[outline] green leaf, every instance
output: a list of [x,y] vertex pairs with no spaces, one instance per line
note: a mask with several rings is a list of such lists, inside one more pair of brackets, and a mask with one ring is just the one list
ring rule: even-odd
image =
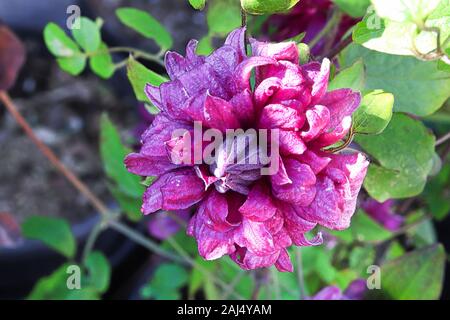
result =
[[145,93],[145,86],[149,83],[155,86],[158,86],[167,81],[168,79],[150,70],[140,63],[131,57],[130,57],[128,61],[127,68],[127,72],[128,78],[132,86],[137,99],[144,102],[151,103]]
[[69,225],[70,224],[63,219],[40,216],[29,216],[22,224],[22,232],[23,236],[29,239],[40,240],[48,246],[60,253],[68,258],[73,258],[76,251],[76,242]]
[[209,4],[207,12],[207,21],[210,35],[216,35],[224,37],[230,32],[241,25],[241,18],[240,7],[237,1],[233,0],[212,0]]
[[101,252],[95,251],[90,254],[85,261],[85,265],[88,271],[89,277],[89,282],[98,292],[103,293],[108,289],[111,275],[111,268],[109,263],[107,259]]
[[93,52],[98,50],[101,44],[101,38],[100,29],[98,25],[93,21],[86,17],[80,17],[79,22],[80,28],[76,28],[72,29],[72,34],[74,38],[81,47],[87,52]]
[[67,281],[70,274],[66,272],[71,264],[66,263],[61,266],[51,274],[38,280],[27,297],[27,299],[34,300],[98,300],[100,297],[97,291],[93,287],[83,286],[79,289],[68,289],[67,285]]
[[364,20],[356,27],[353,35],[356,42],[370,49],[391,54],[415,56],[421,58],[420,52],[424,54],[431,52],[436,51],[438,38],[436,32],[430,30],[437,27],[440,31],[442,46],[450,33],[450,14],[448,14],[450,5],[448,0],[438,1],[440,0],[413,0],[414,4],[407,1],[399,0],[390,1],[382,0],[374,0],[376,13],[369,11]]
[[361,105],[353,115],[353,125],[355,133],[364,134],[379,134],[384,131],[392,118],[394,102],[394,96],[381,90],[376,90],[367,94],[363,97]]
[[369,10],[367,14],[364,16],[363,20],[358,23],[354,28],[352,35],[353,41],[357,43],[362,45],[371,40],[372,39],[380,38],[383,34],[385,29],[385,25],[384,20],[377,16],[373,10]]
[[188,275],[185,269],[179,265],[173,264],[161,264],[157,269],[154,274],[151,281],[144,287],[144,296],[147,298],[153,298],[161,300],[172,300],[179,299],[180,295],[179,291],[182,287],[186,285],[188,281]]
[[300,0],[241,0],[241,5],[244,10],[249,13],[257,15],[277,13],[280,12],[284,12],[290,9],[297,4]]
[[365,14],[370,4],[370,0],[333,0],[334,3],[343,11],[349,15],[355,18],[363,17]]
[[329,86],[329,90],[335,90],[343,88],[350,88],[356,91],[363,91],[365,84],[365,69],[363,61],[360,59],[353,64],[353,65],[348,68],[344,69],[338,73],[334,79],[330,82]]
[[197,54],[204,55],[208,55],[212,53],[214,49],[212,44],[212,40],[210,36],[208,36],[208,35],[204,37],[200,39],[200,40],[198,43],[197,50]]
[[119,133],[117,129],[106,114],[103,114],[100,121],[100,150],[101,156],[106,173],[115,183],[119,190],[130,197],[141,198],[144,188],[140,183],[140,179],[139,177],[128,172],[124,164],[124,159],[131,151],[122,144]]
[[381,266],[381,290],[374,290],[368,291],[372,298],[379,298],[401,300],[430,300],[439,299],[441,293],[444,274],[444,270],[446,258],[446,254],[442,245],[437,244],[404,255],[399,258],[387,262]]
[[169,32],[153,17],[148,13],[144,11],[134,8],[128,7],[130,8],[120,8],[116,10],[116,14],[120,21],[125,25],[134,30],[146,38],[153,39],[162,49],[166,50],[171,48],[173,44],[173,39]]
[[141,203],[142,205],[141,197],[133,197],[126,194],[117,187],[110,184],[108,187],[115,200],[117,201],[122,211],[126,214],[127,218],[131,221],[136,222],[140,221],[143,217],[141,210]]
[[412,197],[420,194],[423,190],[428,176],[433,166],[435,138],[420,121],[415,120],[403,114],[394,114],[394,115],[389,125],[384,132],[379,135],[373,136],[368,136],[358,135],[355,140],[363,149],[373,157],[372,163],[369,167],[367,175],[364,183],[365,188],[371,196],[380,202],[383,202],[388,199],[394,199]]
[[50,23],[45,26],[44,32],[44,40],[47,47],[52,54],[57,57],[71,57],[75,55],[81,54],[79,48],[75,42],[64,32],[64,30],[54,23]]
[[340,61],[343,67],[348,67],[357,61],[362,58],[366,67],[366,90],[373,90],[381,89],[387,92],[391,92],[395,97],[395,102],[394,111],[411,113],[420,116],[430,115],[439,109],[450,96],[450,79],[447,74],[436,69],[436,62],[423,62],[411,57],[394,56],[369,50],[357,45],[352,45],[344,51]]
[[362,210],[358,210],[352,219],[351,227],[343,231],[331,231],[332,234],[342,240],[346,243],[351,243],[355,241],[362,242],[380,242],[389,239],[393,234],[387,230],[382,226],[376,222],[371,218]]
[[114,74],[115,70],[115,66],[111,55],[108,51],[108,47],[105,43],[101,43],[99,50],[103,53],[93,55],[90,59],[90,67],[93,72],[102,78],[108,79]]
[[437,7],[442,0],[371,0],[373,4],[378,15],[383,18],[387,18],[393,21],[401,22],[408,21],[422,21],[432,13]]
[[447,217],[450,212],[450,203],[448,200],[448,194],[450,194],[450,164],[445,163],[442,168],[438,175],[432,178],[428,183],[425,190],[424,195],[425,201],[434,218],[440,221]]
[[57,58],[57,62],[61,69],[66,72],[74,76],[76,76],[80,74],[85,69],[87,60],[85,56],[80,52],[80,54],[72,57],[69,57]]
[[206,0],[189,0],[189,2],[193,8],[199,10],[203,10],[205,6],[206,2]]

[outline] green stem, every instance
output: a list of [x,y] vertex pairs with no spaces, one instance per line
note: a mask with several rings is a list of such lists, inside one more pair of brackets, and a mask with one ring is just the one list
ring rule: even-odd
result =
[[83,249],[82,260],[83,263],[85,263],[88,257],[92,251],[95,244],[95,242],[102,231],[104,227],[103,224],[103,220],[101,220],[93,227],[89,235],[85,245]]
[[[202,266],[198,264],[195,260],[191,258],[187,252],[179,245],[173,237],[171,237],[166,240],[180,256],[182,256],[186,261],[189,264],[193,267],[196,268],[202,272],[208,280],[214,282],[225,290],[228,286],[229,285],[216,277]],[[231,290],[231,294],[234,295],[237,299],[244,300],[244,298],[237,293]]]
[[276,300],[281,300],[281,295],[280,284],[278,276],[278,271],[274,268],[272,268],[271,271],[271,278],[274,286],[275,296]]
[[307,295],[305,288],[305,284],[303,272],[303,264],[302,260],[301,249],[300,247],[296,247],[295,250],[296,259],[297,263],[297,275],[298,283],[300,291],[300,299],[304,299]]
[[108,224],[111,228],[121,233],[130,239],[141,245],[151,251],[161,256],[181,264],[185,264],[185,259],[183,259],[178,256],[164,250],[156,243],[145,237],[138,232],[127,226],[126,225],[114,220],[109,220]]
[[118,53],[122,52],[126,53],[133,54],[135,58],[140,58],[154,62],[160,65],[160,66],[164,67],[164,63],[161,58],[162,54],[160,51],[158,54],[151,54],[142,50],[130,47],[113,47],[106,50],[100,50],[87,54],[87,56],[94,56],[103,54],[108,53]]

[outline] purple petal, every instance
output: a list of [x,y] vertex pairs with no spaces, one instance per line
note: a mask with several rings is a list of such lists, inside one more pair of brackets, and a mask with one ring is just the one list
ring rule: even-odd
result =
[[269,57],[278,60],[286,60],[295,64],[299,64],[299,55],[296,43],[292,41],[288,42],[275,43],[261,42],[254,39],[249,39],[252,47],[252,55],[257,56]]
[[166,210],[174,210],[187,209],[201,200],[204,195],[204,184],[202,180],[198,178],[193,169],[189,169],[179,169],[175,171],[169,172],[161,176],[150,186],[146,190],[143,197],[143,205],[141,210],[146,215],[161,209]]
[[259,222],[263,222],[274,216],[277,210],[276,206],[273,203],[271,198],[270,191],[267,186],[262,183],[258,183],[253,186],[245,202],[238,210],[247,218],[251,220]]
[[204,110],[204,125],[210,128],[217,129],[224,132],[228,129],[235,129],[240,128],[240,124],[238,119],[233,111],[233,106],[228,102],[220,98],[212,96],[208,94],[206,98]]
[[270,104],[265,107],[262,111],[259,122],[259,127],[267,129],[272,129],[277,128],[287,130],[294,130],[302,127],[305,120],[303,116],[298,113],[295,109],[278,104]]
[[285,159],[284,162],[289,177],[292,181],[292,183],[283,185],[272,184],[273,192],[274,196],[283,201],[300,206],[307,206],[313,201],[316,193],[316,189],[315,185],[316,181],[316,177],[309,166],[293,159]]
[[361,97],[360,93],[352,91],[351,89],[339,89],[328,93],[321,99],[320,104],[326,106],[330,113],[330,120],[325,129],[325,133],[320,136],[315,143],[321,146],[328,146],[337,142],[347,134],[351,126],[351,116],[355,110],[359,107],[361,101]]
[[[150,220],[148,224],[148,230],[150,234],[157,239],[164,240],[178,232],[180,229],[180,225],[179,221],[177,221],[166,212],[157,212],[151,216]],[[190,216],[190,210],[180,210],[172,212],[182,221],[188,221]]]
[[308,142],[314,139],[318,136],[324,132],[324,130],[328,125],[330,121],[330,111],[325,106],[317,105],[306,111],[307,126],[306,131],[302,131],[301,134],[302,139],[306,142]]
[[245,39],[246,29],[247,28],[243,27],[234,30],[228,35],[225,41],[225,45],[228,45],[234,48],[239,54],[240,60],[243,60],[247,55],[246,56]]
[[283,272],[293,272],[293,266],[289,256],[289,254],[286,249],[282,249],[284,250],[280,250],[280,254],[275,264],[275,268],[276,267],[278,271]]
[[276,251],[272,236],[268,231],[263,223],[253,221],[243,217],[242,223],[235,235],[235,241],[238,245],[242,247],[246,247],[249,251],[259,256],[272,254]]
[[303,66],[303,70],[313,84],[312,85],[312,89],[311,93],[312,97],[311,104],[313,105],[319,102],[324,95],[327,91],[330,71],[330,61],[325,58],[321,64],[314,62]]

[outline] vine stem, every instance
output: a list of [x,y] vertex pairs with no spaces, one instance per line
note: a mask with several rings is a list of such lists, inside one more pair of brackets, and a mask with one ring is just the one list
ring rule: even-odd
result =
[[124,235],[139,244],[151,251],[161,256],[169,259],[184,265],[186,265],[186,259],[182,258],[167,251],[162,249],[158,244],[152,241],[148,238],[142,235],[126,225],[114,220],[108,221],[108,225],[113,229]]
[[218,285],[224,290],[231,290],[230,294],[234,295],[237,299],[244,300],[244,298],[233,290],[229,288],[229,284],[227,284],[221,280],[217,278],[206,269],[195,261],[189,255],[176,241],[173,237],[168,237],[167,241],[179,255],[183,257],[189,265],[190,264],[192,267],[196,268],[202,272],[210,281],[214,282]]
[[94,56],[103,54],[108,53],[126,53],[133,54],[135,58],[140,58],[154,62],[158,64],[163,67],[165,67],[164,63],[161,58],[162,54],[162,52],[161,52],[157,54],[151,54],[142,50],[130,47],[113,47],[106,50],[99,50],[95,52],[87,54],[87,56]]
[[345,38],[338,43],[332,50],[324,55],[321,59],[325,57],[329,57],[327,58],[332,59],[334,58],[343,50],[349,45],[351,44],[352,40],[352,36],[351,34]]
[[42,142],[36,135],[31,127],[26,120],[21,114],[7,92],[3,91],[0,91],[0,100],[6,108],[25,132],[27,135],[40,150],[43,154],[69,181],[74,187],[88,199],[96,210],[103,215],[106,215],[109,211],[105,204],[95,195],[90,190],[77,176],[60,161],[53,151]]
[[443,144],[449,140],[450,140],[450,132],[446,134],[442,137],[437,140],[435,146],[439,146]]
[[325,26],[308,44],[311,49],[315,47],[323,37],[328,36],[333,30],[341,20],[342,16],[341,12],[339,10],[335,10],[332,15],[330,19]]

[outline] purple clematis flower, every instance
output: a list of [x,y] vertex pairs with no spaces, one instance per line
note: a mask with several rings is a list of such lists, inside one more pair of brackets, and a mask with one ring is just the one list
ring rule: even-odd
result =
[[341,289],[335,286],[329,286],[324,288],[311,298],[311,300],[362,300],[367,289],[366,281],[363,279],[358,279],[349,284],[346,290],[342,293]]
[[380,203],[373,199],[369,199],[361,204],[362,209],[372,218],[377,222],[383,226],[388,230],[392,231],[396,231],[400,229],[404,221],[404,217],[396,214],[393,211],[394,200],[390,199],[382,203]]
[[[128,170],[136,175],[158,177],[143,195],[142,213],[149,214],[162,210],[182,210],[195,206],[196,210],[188,225],[187,233],[196,238],[200,255],[209,261],[228,254],[242,269],[254,269],[274,265],[281,271],[293,271],[287,248],[293,245],[302,246],[319,245],[323,241],[320,233],[311,240],[304,235],[319,225],[339,231],[348,227],[355,209],[356,199],[366,173],[368,162],[362,153],[332,154],[322,150],[346,137],[351,125],[351,116],[360,104],[360,94],[348,88],[327,92],[330,62],[314,63],[300,66],[296,44],[292,42],[272,44],[251,40],[253,55],[247,57],[244,44],[245,29],[237,29],[228,36],[223,46],[207,57],[195,55],[197,41],[188,42],[186,57],[172,52],[167,53],[165,60],[167,71],[171,80],[158,87],[147,85],[146,92],[149,98],[161,111],[142,137],[142,147],[139,153],[132,153],[124,160]],[[213,128],[224,132],[228,129],[248,128],[278,130],[280,155],[277,159],[279,170],[273,175],[260,175],[261,164],[228,166],[225,160],[236,155],[223,146],[217,150],[217,162],[173,161],[184,156],[179,154],[180,144],[186,144],[186,139],[173,138],[172,132],[182,129],[189,133],[194,130],[194,122],[201,122],[204,128]],[[254,70],[256,75],[253,87],[250,80]]]

